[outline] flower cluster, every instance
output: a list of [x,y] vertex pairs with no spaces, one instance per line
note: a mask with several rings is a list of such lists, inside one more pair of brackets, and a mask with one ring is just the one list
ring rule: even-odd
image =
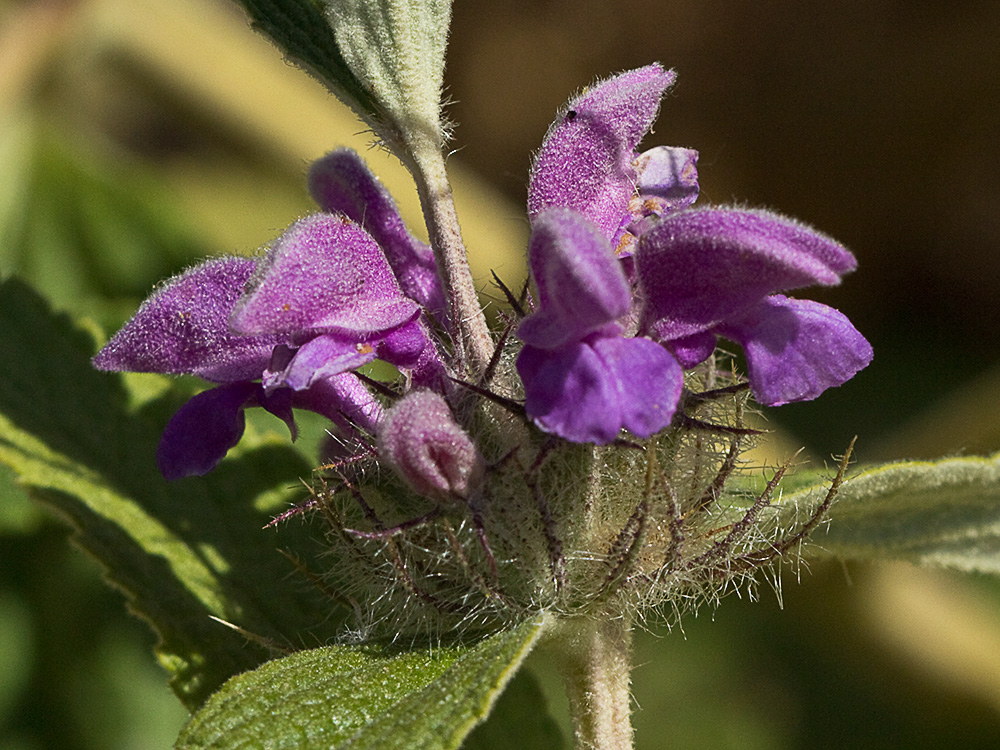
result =
[[670,424],[681,392],[684,369],[690,369],[713,354],[718,334],[740,343],[746,355],[752,392],[759,403],[769,406],[810,399],[852,377],[872,359],[872,348],[840,312],[819,303],[789,299],[775,293],[813,284],[834,284],[856,265],[853,256],[837,242],[808,227],[772,213],[727,207],[689,208],[697,198],[696,151],[662,146],[638,155],[635,147],[654,122],[661,97],[674,80],[674,73],[653,65],[615,77],[573,99],[550,129],[532,170],[528,206],[533,228],[528,260],[539,291],[539,308],[521,324],[519,335],[526,345],[517,363],[527,393],[526,411],[541,428],[573,441],[608,443],[623,429],[645,438]]
[[[810,399],[850,378],[872,359],[871,347],[840,312],[779,293],[813,284],[832,285],[856,266],[853,256],[832,238],[772,212],[731,207],[694,207],[698,194],[695,150],[665,147],[637,152],[675,75],[655,64],[599,82],[571,100],[551,125],[531,170],[528,205],[531,229],[527,256],[534,287],[526,313],[518,306],[486,372],[469,372],[448,337],[456,307],[431,249],[408,232],[391,197],[352,150],[335,151],[312,165],[308,187],[322,211],[296,222],[258,258],[228,257],[211,260],[164,283],[93,360],[99,369],[198,375],[216,385],[189,400],[167,425],[158,451],[159,466],[167,480],[208,473],[240,439],[246,407],[259,406],[284,420],[295,437],[294,409],[307,409],[330,418],[334,430],[363,444],[363,458],[391,466],[396,473],[371,492],[338,470],[332,490],[321,476],[312,503],[323,502],[339,539],[377,546],[359,573],[358,579],[397,579],[423,603],[446,613],[478,596],[482,609],[580,608],[580,601],[605,600],[630,580],[633,600],[662,600],[669,588],[775,556],[788,546],[773,543],[755,558],[753,528],[774,487],[746,505],[737,524],[709,519],[741,449],[743,386],[724,387],[711,362],[720,335],[743,347],[753,397],[764,406]],[[724,395],[729,406],[710,408],[709,436],[688,440],[686,404],[716,402]],[[379,387],[355,371],[376,358],[395,366],[402,376],[394,388]],[[712,524],[733,530],[721,540],[712,540]],[[369,596],[393,609],[391,598],[375,591]],[[425,570],[428,583],[417,581],[413,570]],[[401,544],[382,544],[398,534]]]
[[399,367],[413,385],[447,392],[449,384],[445,363],[431,334],[431,326],[443,313],[443,296],[430,248],[408,233],[390,196],[352,150],[335,151],[312,166],[309,183],[312,193],[325,211],[297,221],[257,260],[239,257],[215,258],[164,283],[93,360],[99,369],[198,375],[219,385],[194,397],[169,422],[157,454],[162,473],[168,479],[208,473],[242,437],[246,406],[261,406],[285,421],[295,438],[294,406],[327,416],[342,432],[374,434],[384,409],[352,371],[377,358]]

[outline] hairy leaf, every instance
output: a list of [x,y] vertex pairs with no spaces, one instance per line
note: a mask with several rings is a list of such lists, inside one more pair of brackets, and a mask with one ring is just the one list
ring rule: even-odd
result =
[[259,747],[266,736],[269,749],[294,748],[298,750],[342,748],[381,750],[442,750],[458,747],[470,730],[488,714],[493,703],[537,640],[547,621],[542,615],[472,645],[437,646],[403,651],[375,646],[332,646],[296,653],[231,680],[195,715],[180,736],[177,749]]
[[447,37],[451,16],[451,0],[324,0],[327,15],[348,64],[367,88],[373,91],[403,133],[409,138],[431,139],[438,148],[443,135],[439,116]]
[[[969,571],[1000,573],[1000,458],[999,454],[990,458],[952,458],[935,461],[903,462],[869,468],[846,480],[840,488],[830,514],[831,520],[827,528],[813,533],[811,555],[852,559],[902,560]],[[829,483],[784,496],[782,505],[804,509],[816,507],[827,494]]]
[[246,11],[255,29],[271,39],[286,56],[325,84],[363,119],[374,124],[385,120],[385,114],[381,105],[352,72],[346,62],[332,30],[317,3],[310,0],[236,0]]

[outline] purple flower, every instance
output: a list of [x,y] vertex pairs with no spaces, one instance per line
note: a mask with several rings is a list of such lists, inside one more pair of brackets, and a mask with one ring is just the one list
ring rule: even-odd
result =
[[676,359],[650,339],[626,337],[623,323],[634,307],[630,285],[616,255],[627,257],[635,236],[628,230],[648,219],[692,203],[697,195],[696,153],[686,149],[657,148],[639,157],[635,147],[654,122],[662,96],[676,75],[655,64],[598,83],[570,101],[551,126],[532,167],[527,210],[533,223],[528,262],[538,289],[538,307],[521,325],[517,335],[526,343],[516,363],[524,385],[526,412],[540,428],[575,442],[609,443],[624,429],[646,438],[669,424],[676,409],[684,378]]
[[641,327],[670,348],[685,367],[692,367],[712,354],[718,334],[742,344],[746,354],[751,388],[758,403],[776,405],[815,398],[826,389],[843,383],[872,361],[872,347],[841,313],[817,302],[790,299],[774,293],[815,284],[832,285],[857,265],[853,255],[836,241],[803,224],[769,212],[717,207],[682,211],[670,215],[642,234],[634,260],[644,302]]
[[659,216],[689,205],[696,200],[698,193],[696,164],[697,152],[686,148],[658,147],[641,154],[636,154],[636,147],[656,119],[662,96],[675,80],[676,74],[653,64],[597,83],[567,103],[549,129],[531,170],[528,199],[528,216],[533,219],[546,208],[556,206],[576,209],[598,226],[621,257],[625,256],[634,238],[633,226],[650,216]]
[[676,409],[684,378],[677,361],[661,346],[646,338],[625,338],[619,320],[628,314],[632,305],[631,289],[604,233],[588,219],[573,208],[550,208],[535,217],[528,252],[529,265],[538,289],[538,308],[522,322],[516,334],[526,343],[515,363],[525,388],[527,413],[540,428],[574,442],[607,443],[617,438],[623,427],[639,437],[649,437],[669,424]]
[[[526,413],[539,428],[573,442],[610,443],[625,431],[644,439],[670,425],[683,390],[683,372],[709,357],[720,335],[742,344],[748,361],[750,386],[759,402],[772,405],[811,398],[851,377],[871,360],[871,348],[843,315],[825,305],[783,297],[776,293],[815,284],[834,284],[856,265],[853,256],[833,240],[801,224],[767,212],[718,207],[691,209],[698,196],[697,151],[661,146],[639,153],[635,150],[657,116],[661,98],[674,81],[674,73],[654,64],[599,82],[570,101],[550,128],[532,167],[527,207],[532,226],[527,260],[537,288],[537,304],[516,331],[524,345],[515,362],[524,387]],[[100,369],[200,375],[218,385],[190,400],[167,425],[159,450],[160,469],[169,478],[209,472],[244,433],[244,408],[258,405],[283,419],[295,436],[294,408],[304,408],[327,416],[342,428],[378,436],[379,450],[420,493],[462,497],[481,468],[479,453],[452,417],[443,396],[453,392],[448,369],[428,326],[445,324],[449,306],[431,249],[408,232],[390,195],[353,151],[336,150],[312,165],[309,189],[324,211],[293,224],[259,260],[229,257],[210,261],[166,282],[93,360]],[[408,394],[386,418],[380,405],[352,371],[378,357],[402,370]]]
[[295,436],[292,408],[303,408],[323,414],[344,428],[374,433],[382,408],[350,371],[378,356],[410,372],[416,382],[438,384],[444,380],[444,367],[420,318],[420,306],[404,295],[376,240],[344,216],[317,213],[296,223],[272,245],[263,259],[223,258],[210,261],[167,281],[93,360],[98,369],[197,375],[221,385],[195,396],[176,414],[166,428],[157,454],[161,471],[167,479],[208,473],[241,438],[245,425],[243,411],[248,406],[261,406],[284,420]]
[[[842,314],[818,303],[773,296],[776,292],[816,284],[834,284],[856,265],[852,255],[833,240],[805,226],[768,212],[725,208],[690,209],[698,196],[697,151],[662,146],[639,154],[634,150],[656,117],[661,96],[674,81],[674,74],[654,64],[603,81],[571,100],[550,128],[532,169],[528,206],[534,222],[555,206],[573,210],[593,221],[622,261],[628,278],[638,282],[638,296],[631,309],[640,319],[639,331],[664,344],[686,369],[697,365],[714,351],[717,334],[740,342],[747,356],[751,389],[760,403],[772,405],[814,398],[827,388],[842,384],[871,361],[871,347]],[[524,378],[530,415],[556,402],[553,389],[543,391]],[[553,323],[559,290],[548,291],[536,317],[552,328],[567,322],[568,315]],[[601,394],[604,382],[593,377],[566,381],[591,395]],[[574,441],[587,432],[574,430],[550,417],[547,428]],[[551,255],[562,263],[582,263],[567,253]],[[629,311],[621,296],[618,317]]]

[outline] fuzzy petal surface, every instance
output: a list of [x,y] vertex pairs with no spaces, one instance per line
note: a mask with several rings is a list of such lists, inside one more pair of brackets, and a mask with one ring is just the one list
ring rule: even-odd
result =
[[202,476],[210,472],[239,441],[245,429],[244,407],[257,403],[262,388],[259,384],[248,382],[237,382],[224,385],[199,393],[188,401],[171,419],[164,431],[158,447],[157,458],[161,474],[169,481],[189,476]]
[[526,397],[525,407],[528,414],[539,428],[574,442],[607,444],[617,437],[622,426],[618,401],[619,395],[616,376],[609,373],[605,364],[592,347],[581,341],[572,343],[553,351],[526,345],[518,355],[516,366],[524,385]]
[[670,341],[668,345],[670,350],[684,369],[690,369],[704,361],[716,350],[716,334],[709,332],[701,332]]
[[582,339],[591,332],[607,325],[628,312],[631,305],[631,290],[619,263],[615,258],[605,237],[596,226],[576,210],[563,208],[551,208],[540,214],[534,222],[528,250],[529,266],[538,288],[539,308],[522,322],[517,334],[525,343],[542,348],[556,348],[573,339]]
[[683,371],[678,361],[660,345],[646,338],[605,337],[594,340],[592,345],[610,373],[614,373],[617,384],[621,426],[640,438],[649,437],[669,425],[675,413],[683,387]]
[[335,423],[347,434],[351,434],[358,430],[369,435],[374,435],[383,415],[382,406],[372,395],[362,381],[352,373],[345,373],[316,381],[308,390],[292,392],[292,405],[297,408],[303,408],[325,416]]
[[230,331],[229,318],[256,266],[255,260],[246,258],[228,257],[210,260],[163,283],[142,305],[135,315],[93,359],[94,366],[101,370],[193,374],[215,382],[231,382],[258,378],[269,360],[272,348],[284,338],[273,334],[241,335]]
[[574,442],[606,444],[616,439],[623,427],[639,437],[648,437],[668,425],[676,409],[683,383],[683,371],[671,355],[659,345],[647,339],[595,336],[590,340],[571,343],[554,351],[525,346],[518,357],[516,365],[525,387],[527,413],[542,430]]
[[832,285],[838,283],[842,274],[855,268],[856,262],[852,254],[833,239],[801,223],[770,212],[725,208],[708,208],[680,211],[667,217],[641,236],[635,258],[636,270],[645,298],[644,325],[664,341],[688,336],[708,329],[776,292],[815,284]]
[[578,210],[597,225],[609,241],[614,239],[627,212],[629,201],[635,191],[636,173],[632,164],[638,143],[650,128],[657,115],[661,97],[675,79],[675,73],[653,64],[598,82],[568,102],[548,131],[531,170],[528,199],[528,213],[532,220],[546,208],[559,206]]
[[236,307],[231,320],[234,330],[248,334],[279,333],[290,335],[309,331],[336,333],[361,340],[404,324],[419,314],[420,305],[404,296],[380,247],[365,230],[345,217],[329,214],[316,214],[296,222],[271,247],[251,281],[252,288]]
[[343,214],[362,226],[380,245],[405,295],[439,316],[445,313],[445,301],[432,250],[408,231],[390,194],[355,151],[346,148],[333,151],[312,164],[308,178],[309,190],[314,199],[324,211]]
[[445,393],[450,392],[451,387],[445,362],[426,324],[419,318],[385,335],[378,344],[376,350],[377,357],[407,372],[414,386],[430,388]]
[[720,334],[741,344],[746,355],[752,392],[757,402],[770,406],[814,399],[828,388],[841,385],[870,363],[873,353],[871,346],[842,313],[825,305],[813,301],[792,299],[775,294],[718,329]]

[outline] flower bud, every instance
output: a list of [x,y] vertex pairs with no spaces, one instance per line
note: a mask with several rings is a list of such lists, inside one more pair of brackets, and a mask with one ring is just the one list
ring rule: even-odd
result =
[[402,478],[417,492],[423,495],[440,499],[466,498],[482,479],[485,468],[484,460],[469,436],[454,419],[444,398],[430,390],[413,391],[399,401],[387,413],[378,428],[377,446],[380,457],[388,461]]

